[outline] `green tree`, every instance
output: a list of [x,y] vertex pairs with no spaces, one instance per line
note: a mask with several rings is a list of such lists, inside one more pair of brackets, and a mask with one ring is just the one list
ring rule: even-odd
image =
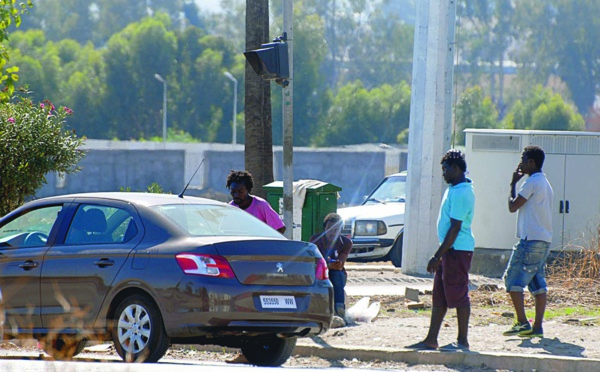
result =
[[314,136],[311,140],[312,144],[318,146],[332,146],[363,143],[396,143],[401,132],[408,127],[410,111],[410,86],[405,81],[393,86],[385,84],[372,90],[365,89],[360,81],[356,81],[341,88],[334,98],[331,106]]
[[503,125],[508,128],[523,129],[575,131],[584,129],[584,122],[583,118],[572,106],[565,102],[561,95],[557,93],[553,93],[550,88],[544,88],[539,85],[533,88],[528,95],[523,101],[519,100],[515,103],[504,120]]
[[0,104],[0,113],[0,170],[0,216],[5,214],[22,204],[26,198],[33,195],[46,181],[45,175],[50,172],[72,173],[78,171],[77,164],[85,154],[79,148],[83,140],[73,133],[63,129],[64,118],[73,112],[65,107],[55,109],[50,101],[37,105],[28,99],[20,99],[15,102]]
[[600,45],[597,41],[597,37],[600,33],[600,20],[597,16],[600,12],[600,2],[593,0],[574,1],[570,0],[529,0],[516,2],[517,6],[518,21],[515,28],[520,35],[524,35],[524,44],[518,55],[519,61],[526,67],[523,72],[533,76],[538,83],[544,83],[552,76],[558,76],[565,82],[571,93],[572,99],[581,114],[587,114],[594,102],[600,83],[600,75],[596,72],[600,71]]
[[30,87],[31,92],[28,97],[35,102],[47,99],[60,105],[66,104],[78,113],[77,118],[69,117],[66,122],[79,133],[94,138],[107,138],[106,116],[107,112],[102,106],[105,93],[105,72],[103,54],[101,50],[96,50],[90,42],[83,46],[71,39],[67,39],[56,42],[47,41],[44,32],[40,30],[30,30],[25,32],[18,31],[12,34],[9,45],[11,50],[11,65],[19,66],[21,73],[20,85]]
[[102,51],[95,49],[91,42],[81,46],[72,40],[65,40],[58,43],[59,55],[62,62],[61,86],[60,90],[61,96],[59,102],[67,104],[77,113],[77,117],[70,117],[66,119],[66,123],[79,134],[91,138],[106,138],[107,133],[106,126],[111,111],[103,107],[104,98],[106,94],[106,84],[105,65]]
[[21,23],[21,14],[27,12],[28,8],[34,7],[30,0],[23,3],[19,3],[19,7],[15,7],[15,0],[0,0],[0,84],[5,88],[0,90],[0,102],[5,102],[9,100],[14,91],[14,84],[19,78],[17,74],[18,68],[14,66],[12,67],[7,67],[9,60],[9,53],[5,44],[8,39],[9,32],[8,27],[14,24],[15,27],[19,27]]
[[232,137],[231,126],[227,124],[232,122],[232,110],[233,90],[223,72],[229,71],[241,81],[244,69],[243,60],[243,55],[234,49],[232,42],[219,36],[209,35],[204,31],[196,27],[190,26],[181,32],[176,33],[177,41],[177,50],[174,58],[177,62],[173,67],[173,71],[170,77],[171,85],[169,90],[173,100],[170,107],[171,125],[188,133],[204,142],[230,142]]
[[36,6],[23,23],[23,30],[38,29],[44,31],[50,40],[57,42],[64,39],[72,39],[83,45],[91,41],[98,47],[103,46],[112,35],[121,31],[130,23],[139,22],[144,18],[160,12],[167,13],[177,28],[183,28],[190,18],[198,19],[196,4],[190,1],[182,0],[163,0],[141,1],[107,0],[42,0],[40,6]]
[[83,44],[93,39],[93,35],[98,25],[98,19],[95,17],[89,0],[44,0],[31,11],[31,15],[24,24],[23,30],[38,29],[44,31],[48,38],[57,42],[64,39],[71,39]]
[[542,104],[549,101],[553,93],[550,89],[545,88],[540,85],[535,85],[527,94],[523,100],[517,100],[511,108],[504,120],[504,127],[514,129],[531,129],[532,125],[533,112]]
[[585,126],[582,116],[578,113],[570,106],[566,104],[560,95],[556,94],[551,97],[550,102],[541,104],[533,113],[532,122],[532,129],[541,130],[570,131],[574,131],[583,130]]
[[[327,44],[324,37],[324,20],[310,8],[304,7],[305,1],[294,5],[294,111],[293,115],[294,129],[294,145],[301,146],[308,146],[311,137],[317,129],[321,115],[329,101],[328,100],[326,79],[321,72],[321,67],[327,52]],[[281,105],[282,91],[280,86],[273,84],[272,89],[273,113],[273,129],[274,143],[282,144],[282,110]],[[278,20],[276,23],[282,24],[282,20]]]
[[498,113],[490,97],[485,95],[481,87],[476,86],[466,90],[461,96],[456,106],[456,117],[454,137],[455,144],[460,145],[464,145],[465,138],[464,133],[464,129],[469,128],[498,128]]
[[176,38],[174,32],[167,30],[171,20],[165,15],[160,13],[153,17],[145,19],[138,23],[132,23],[121,32],[111,37],[104,52],[106,79],[106,93],[102,107],[109,108],[110,116],[107,124],[109,137],[116,137],[122,139],[136,139],[142,137],[148,137],[160,133],[162,126],[162,101],[163,85],[153,77],[157,73],[167,80],[169,86],[172,80],[170,76],[172,70],[176,47]]
[[10,65],[19,67],[21,78],[19,81],[19,86],[25,86],[36,87],[31,92],[30,98],[35,101],[40,101],[44,99],[49,99],[55,102],[58,97],[60,88],[61,62],[59,58],[59,52],[55,44],[47,41],[44,32],[39,30],[31,30],[26,32],[16,32],[12,34],[8,45],[10,46],[12,55]]
[[[228,40],[238,52],[244,50],[245,46],[245,24],[246,4],[246,0],[221,0],[221,4],[222,12],[215,14],[205,16],[206,27],[210,34],[221,36]],[[275,7],[278,4],[274,3]]]
[[350,2],[352,11],[361,11],[360,17],[352,14],[355,20],[355,28],[351,32],[352,37],[347,40],[346,52],[340,56],[348,59],[348,63],[342,65],[343,71],[340,75],[341,82],[360,80],[368,87],[374,87],[386,84],[394,85],[409,79],[412,71],[412,59],[414,43],[414,26],[405,23],[401,18],[401,12],[390,12],[391,6],[396,0],[382,0],[375,2],[356,1]]
[[465,67],[464,74],[457,74],[459,79],[465,80],[467,84],[483,85],[482,76],[487,76],[486,85],[492,101],[501,109],[505,106],[504,101],[505,63],[509,49],[513,44],[517,35],[514,29],[515,10],[512,0],[482,0],[476,1],[460,0],[457,5],[459,35],[460,35],[459,53]]
[[124,30],[127,26],[140,20],[149,15],[146,1],[114,0],[102,0],[97,3],[98,9],[96,17],[98,26],[96,44],[101,45],[110,39],[115,34]]

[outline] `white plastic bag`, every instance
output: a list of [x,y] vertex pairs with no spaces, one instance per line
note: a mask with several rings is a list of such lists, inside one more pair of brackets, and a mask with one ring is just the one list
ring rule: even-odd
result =
[[350,323],[354,324],[359,323],[368,323],[372,321],[379,313],[380,307],[380,302],[375,302],[369,305],[370,297],[364,297],[356,303],[353,306],[346,310],[346,320]]

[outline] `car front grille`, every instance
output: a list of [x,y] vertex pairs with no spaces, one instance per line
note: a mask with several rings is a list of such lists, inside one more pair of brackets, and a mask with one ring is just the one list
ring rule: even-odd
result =
[[351,219],[349,220],[345,220],[342,229],[341,234],[349,238],[352,238],[352,229],[354,221],[355,220]]

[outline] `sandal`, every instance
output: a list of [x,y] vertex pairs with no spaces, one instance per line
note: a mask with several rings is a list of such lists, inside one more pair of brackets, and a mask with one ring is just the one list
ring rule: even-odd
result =
[[431,350],[435,350],[438,348],[429,345],[422,341],[420,342],[410,345],[403,347],[406,349],[416,350],[418,351]]

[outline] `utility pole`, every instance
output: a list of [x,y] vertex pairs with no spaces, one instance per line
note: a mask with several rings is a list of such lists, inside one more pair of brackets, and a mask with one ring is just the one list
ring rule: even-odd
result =
[[237,115],[237,80],[229,71],[225,71],[224,74],[228,79],[232,81],[234,86],[233,93],[233,112],[232,135],[232,143],[234,146],[237,142],[237,121],[236,123]]
[[417,13],[415,29],[408,155],[408,184],[403,243],[403,253],[402,272],[408,274],[426,274],[426,267],[429,259],[439,246],[436,230],[439,207],[444,186],[440,162],[443,154],[450,148],[452,108],[453,58],[455,46],[455,30],[456,0],[419,0],[417,4]]
[[289,239],[293,239],[294,235],[293,208],[293,0],[283,0],[283,34],[288,36],[286,42],[288,47],[289,69],[289,73],[288,84],[283,84],[282,94],[283,128],[283,221],[286,227],[285,236]]
[[167,129],[167,82],[160,74],[156,73],[154,75],[155,79],[162,83],[163,85],[163,120],[162,127],[163,145],[166,149]]

